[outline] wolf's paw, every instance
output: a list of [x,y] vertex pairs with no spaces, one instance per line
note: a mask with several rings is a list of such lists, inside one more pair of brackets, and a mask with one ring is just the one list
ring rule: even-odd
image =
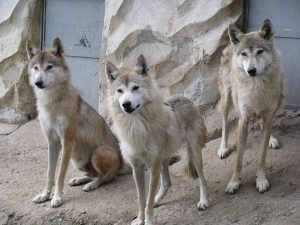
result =
[[83,187],[83,191],[87,192],[92,191],[98,188],[99,185],[94,182],[91,182],[87,184]]
[[138,218],[134,219],[131,223],[131,225],[144,225],[144,219]]
[[77,178],[74,178],[70,179],[71,180],[67,183],[71,186],[77,186],[81,184]]
[[60,197],[55,197],[55,195],[51,201],[51,204],[50,204],[52,208],[54,208],[58,207],[62,205],[62,198]]
[[198,211],[199,210],[204,210],[208,208],[208,204],[207,200],[203,201],[204,200],[200,200],[197,204]]
[[256,181],[256,187],[258,190],[258,191],[262,193],[268,190],[269,188],[269,184],[268,180],[267,180],[264,172],[257,172]]
[[223,159],[227,157],[229,152],[229,149],[228,148],[224,148],[220,147],[218,151],[218,157],[221,159]]
[[70,186],[78,186],[88,182],[85,178],[86,177],[77,177],[70,179],[68,183]]
[[240,184],[240,182],[238,181],[230,181],[227,186],[226,191],[226,193],[231,194],[235,193],[239,188]]
[[271,135],[270,137],[269,144],[269,148],[276,149],[280,148],[279,147],[279,143],[277,139]]
[[37,195],[33,198],[33,202],[38,204],[41,203],[45,202],[45,201],[49,200],[49,196],[47,193],[46,195],[42,193],[43,194],[39,194]]

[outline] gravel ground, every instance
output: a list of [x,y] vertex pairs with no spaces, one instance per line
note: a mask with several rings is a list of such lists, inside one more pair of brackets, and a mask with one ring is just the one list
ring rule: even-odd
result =
[[[232,174],[236,153],[234,152],[224,160],[217,159],[217,152],[220,142],[220,138],[209,142],[203,152],[205,165],[204,170],[208,182],[209,208],[205,211],[198,211],[196,205],[199,197],[197,180],[193,180],[185,176],[183,171],[184,165],[184,159],[170,168],[173,184],[161,205],[155,209],[155,224],[171,224],[236,225],[291,225],[300,224],[300,171],[299,167],[300,157],[300,116],[282,116],[275,123],[279,124],[275,133],[282,145],[281,149],[269,150],[267,160],[267,172],[271,186],[270,190],[262,194],[255,190],[256,152],[258,140],[258,132],[250,132],[247,148],[244,156],[242,185],[239,191],[233,195],[225,195],[225,188]],[[135,187],[131,175],[117,177],[113,182],[106,184],[94,191],[89,193],[82,192],[82,187],[69,187],[67,181],[72,177],[81,174],[71,167],[68,171],[64,192],[64,203],[60,208],[52,209],[49,202],[38,205],[32,203],[32,198],[38,193],[42,191],[45,181],[47,165],[47,145],[37,121],[31,121],[10,134],[0,136],[0,225],[5,224],[40,225],[57,224],[128,224],[137,214],[137,200]],[[230,139],[232,144],[237,133],[233,132]]]

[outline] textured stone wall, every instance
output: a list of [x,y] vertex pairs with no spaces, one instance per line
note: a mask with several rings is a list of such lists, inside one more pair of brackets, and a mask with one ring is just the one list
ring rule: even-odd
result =
[[0,121],[20,124],[25,122],[36,115],[35,102],[34,95],[31,88],[28,84],[28,77],[26,63],[26,48],[25,48],[27,39],[32,40],[37,46],[40,42],[40,31],[42,0],[3,0],[0,3],[0,83]]
[[[120,0],[116,1],[106,1],[102,51],[102,68],[100,80],[102,89],[101,93],[99,110],[102,115],[107,116],[106,97],[106,80],[104,70],[104,64],[107,59],[123,67],[132,67],[138,55],[142,53],[146,58],[150,69],[166,97],[173,95],[183,95],[190,98],[198,105],[206,109],[206,114],[213,114],[212,109],[219,97],[217,86],[217,72],[221,51],[228,42],[227,29],[228,25],[242,21],[243,1],[239,0],[156,0],[151,1],[145,0]],[[207,126],[220,126],[213,123]]]

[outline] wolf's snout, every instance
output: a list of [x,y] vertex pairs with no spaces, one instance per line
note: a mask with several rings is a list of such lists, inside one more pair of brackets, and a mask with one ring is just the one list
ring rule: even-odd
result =
[[256,68],[251,68],[253,69],[250,69],[247,71],[250,76],[256,76],[256,70],[257,72]]
[[43,81],[39,80],[40,81],[36,81],[35,84],[38,88],[44,88],[43,83]]
[[131,102],[128,101],[122,104],[122,105],[124,109],[130,109],[131,107]]
[[134,111],[134,109],[133,109],[130,101],[126,101],[126,102],[122,104],[122,106],[125,112],[130,113]]

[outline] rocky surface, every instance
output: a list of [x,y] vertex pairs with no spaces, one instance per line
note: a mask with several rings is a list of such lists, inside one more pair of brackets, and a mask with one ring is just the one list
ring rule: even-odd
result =
[[37,0],[12,0],[8,1],[1,1],[0,4],[0,83],[0,121],[12,123],[21,124],[27,121],[36,115],[35,111],[34,96],[31,89],[28,84],[27,77],[28,79],[27,69],[24,70],[24,61],[26,61],[26,41],[29,39],[38,45],[40,42],[40,22],[41,22],[40,18],[42,6],[41,1]]
[[[242,8],[242,1],[236,0],[228,0],[222,1],[216,0],[206,1],[188,0],[166,1],[128,0],[121,0],[117,1],[106,1],[102,51],[102,68],[103,68],[105,61],[110,60],[121,67],[132,68],[139,54],[143,54],[146,58],[151,73],[158,82],[166,97],[174,95],[183,95],[190,98],[198,105],[214,105],[219,96],[217,88],[217,69],[219,64],[220,52],[223,47],[228,43],[227,28],[229,24],[241,22]],[[99,112],[106,117],[107,113],[105,100],[106,98],[106,80],[104,70],[102,69],[101,80],[101,94]]]

